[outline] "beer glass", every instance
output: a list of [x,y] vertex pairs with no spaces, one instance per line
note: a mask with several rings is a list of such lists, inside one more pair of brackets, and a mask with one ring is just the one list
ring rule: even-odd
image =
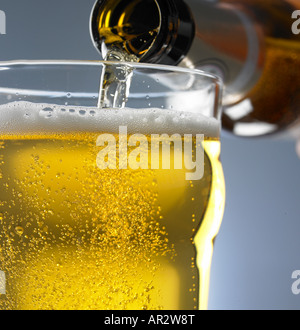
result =
[[[0,63],[0,269],[1,275],[0,310],[183,310],[206,309],[213,244],[222,220],[225,195],[223,174],[220,159],[220,104],[222,85],[218,78],[200,71],[164,66],[127,63],[70,61],[21,61]],[[99,107],[100,94],[106,98],[105,106]]]

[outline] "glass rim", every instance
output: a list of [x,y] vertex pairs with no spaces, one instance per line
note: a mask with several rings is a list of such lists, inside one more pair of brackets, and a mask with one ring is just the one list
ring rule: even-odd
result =
[[199,69],[187,68],[176,66],[156,64],[149,63],[131,62],[108,61],[100,60],[10,60],[8,61],[0,61],[0,70],[3,70],[3,66],[24,65],[46,65],[74,65],[72,66],[82,65],[96,66],[103,65],[116,65],[121,64],[135,68],[146,69],[156,69],[161,71],[194,74],[210,79],[214,83],[223,88],[223,82],[221,78],[217,76]]
[[[171,75],[168,79],[173,80],[172,75],[190,78],[192,77],[203,84],[199,90],[210,90],[212,93],[208,100],[211,104],[209,106],[209,111],[205,116],[213,117],[219,121],[221,121],[223,89],[223,83],[221,78],[212,74],[200,70],[168,65],[164,65],[148,63],[126,62],[95,60],[64,60],[60,59],[50,60],[45,59],[39,60],[12,60],[0,62],[0,75],[2,70],[5,78],[5,71],[9,72],[10,70],[21,76],[13,75],[14,86],[5,86],[7,80],[3,80],[3,86],[0,85],[0,90],[3,91],[3,98],[7,98],[3,104],[9,103],[15,101],[23,100],[29,102],[33,100],[33,103],[44,103],[43,98],[49,98],[55,104],[63,105],[69,103],[69,93],[78,104],[82,101],[82,105],[96,107],[95,101],[100,90],[91,92],[83,91],[78,91],[76,86],[72,92],[71,89],[66,93],[66,89],[59,90],[63,87],[53,88],[53,77],[49,80],[51,84],[47,87],[29,88],[24,88],[21,82],[23,78],[22,72],[26,73],[32,70],[42,74],[42,84],[49,82],[43,78],[44,74],[48,74],[52,69],[62,73],[75,73],[78,69],[96,72],[101,69],[102,70],[107,66],[119,66],[123,65],[139,74],[144,75],[151,73],[166,76]],[[141,99],[140,95],[145,94],[138,92],[131,92],[130,101],[134,102]],[[156,99],[159,95],[160,91],[156,91],[152,94]],[[148,104],[144,104],[144,108],[149,108]],[[168,92],[164,90],[163,94],[166,96]],[[129,107],[135,106],[132,102]],[[177,108],[172,105],[172,110]],[[97,79],[94,74],[93,79]]]

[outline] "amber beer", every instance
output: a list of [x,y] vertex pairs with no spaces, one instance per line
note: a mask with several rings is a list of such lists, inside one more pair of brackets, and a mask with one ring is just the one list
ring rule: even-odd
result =
[[[220,161],[219,121],[196,114],[184,115],[174,111],[123,109],[119,110],[53,106],[21,102],[0,106],[0,269],[6,284],[5,294],[0,294],[0,310],[92,310],[155,310],[159,309],[186,310],[206,308],[209,271],[212,249],[212,242],[218,231],[222,219],[224,202],[224,186],[222,169]],[[114,136],[118,148],[120,137],[116,128],[127,125],[129,137],[137,126],[140,132],[149,138],[152,133],[205,135],[201,145],[204,151],[204,176],[199,180],[187,180],[185,166],[177,170],[173,165],[176,159],[184,157],[170,144],[171,164],[170,169],[151,169],[112,168],[100,169],[97,165],[97,156],[108,144],[96,145],[103,134]],[[168,131],[158,131],[157,127],[168,127]],[[148,146],[144,151],[148,153],[151,162],[151,151]],[[128,155],[135,149],[129,146]],[[194,138],[194,151],[197,146]]]

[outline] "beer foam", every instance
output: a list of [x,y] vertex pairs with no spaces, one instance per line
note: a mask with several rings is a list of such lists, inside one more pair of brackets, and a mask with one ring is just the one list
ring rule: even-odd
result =
[[118,109],[101,109],[94,107],[66,106],[44,104],[21,101],[22,102],[13,102],[0,106],[0,134],[34,134],[49,133],[97,132],[118,133],[120,126],[126,126],[129,134],[176,134],[203,134],[209,137],[219,137],[220,133],[220,122],[214,118],[209,118],[201,114],[181,112],[179,111],[154,108],[142,109],[134,109],[130,108]]

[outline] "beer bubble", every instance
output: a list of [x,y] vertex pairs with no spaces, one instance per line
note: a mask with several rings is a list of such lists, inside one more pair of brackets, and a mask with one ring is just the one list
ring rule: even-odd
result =
[[39,113],[40,116],[46,118],[48,118],[52,117],[53,113],[53,109],[49,107],[45,107],[47,108],[43,108]]
[[20,236],[22,236],[24,232],[24,228],[20,226],[16,226],[18,227],[15,227],[15,232]]

